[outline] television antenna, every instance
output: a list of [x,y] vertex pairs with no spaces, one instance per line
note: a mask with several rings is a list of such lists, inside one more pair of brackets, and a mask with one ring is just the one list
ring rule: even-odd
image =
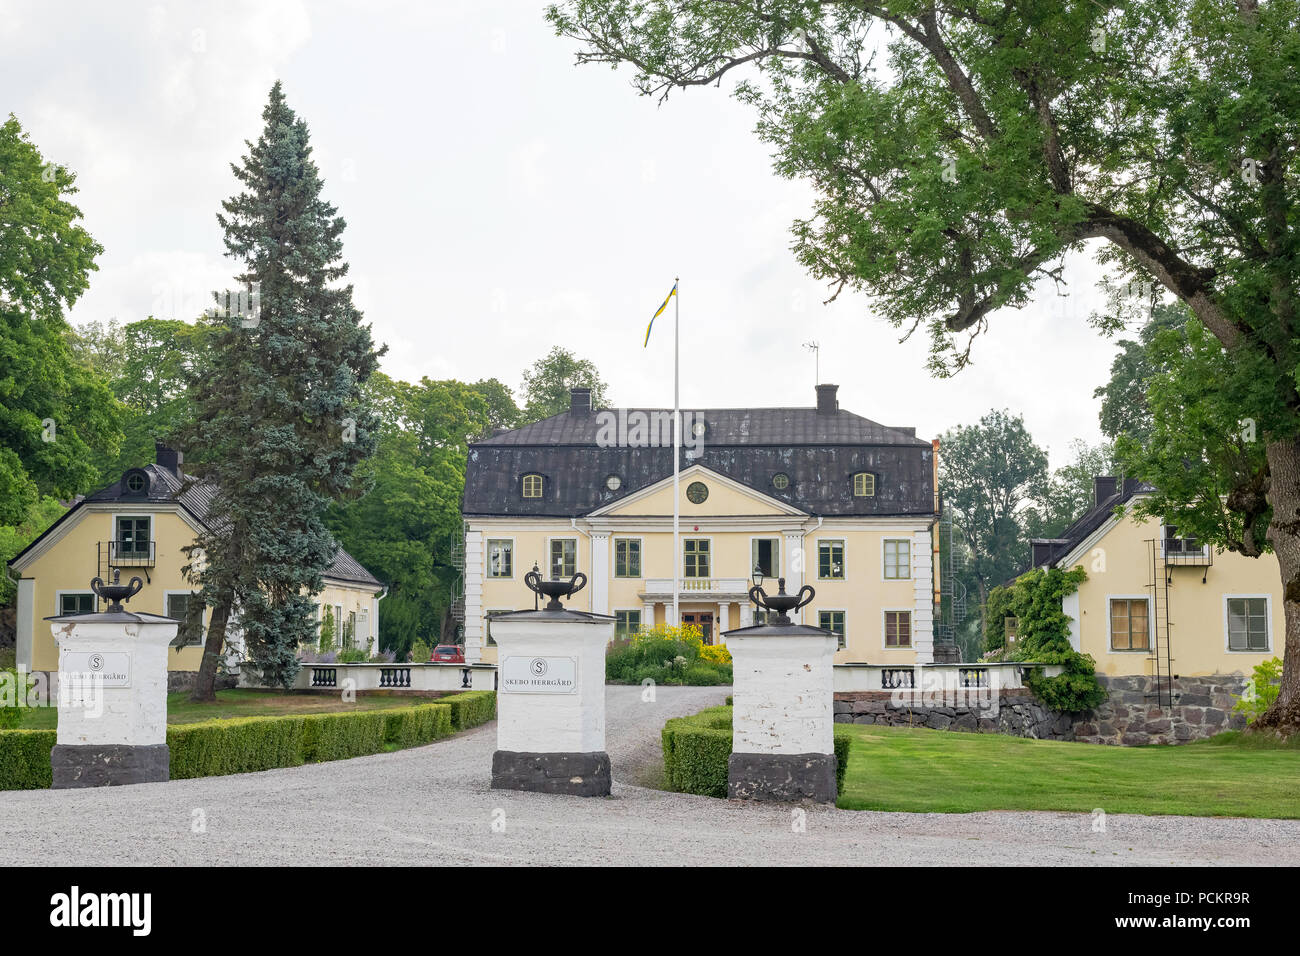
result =
[[818,342],[814,340],[809,342],[803,343],[802,347],[813,352],[815,360],[815,385],[820,385],[819,374],[819,356],[820,346]]

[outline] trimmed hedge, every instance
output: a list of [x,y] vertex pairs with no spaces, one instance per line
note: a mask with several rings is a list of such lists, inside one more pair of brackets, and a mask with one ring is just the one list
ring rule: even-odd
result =
[[454,730],[458,732],[493,720],[496,716],[496,691],[479,690],[465,692],[437,699],[438,704],[449,705],[452,709],[451,717]]
[[[662,741],[666,787],[673,791],[720,797],[727,797],[728,763],[732,750],[732,706],[726,705],[707,709],[697,714],[667,721],[662,732]],[[850,748],[850,736],[836,733],[833,739],[835,757],[837,793],[842,793]]]
[[[428,743],[451,735],[455,730],[453,718],[457,715],[470,727],[495,717],[494,692],[473,692],[434,702],[407,707],[363,712],[223,719],[167,726],[171,779],[181,779],[252,772],[355,757]],[[50,788],[52,781],[50,753],[57,739],[55,730],[0,730],[0,790]]]
[[0,731],[0,790],[35,789],[49,788],[52,784],[52,773],[50,754],[56,742],[56,730],[31,730],[14,729]]

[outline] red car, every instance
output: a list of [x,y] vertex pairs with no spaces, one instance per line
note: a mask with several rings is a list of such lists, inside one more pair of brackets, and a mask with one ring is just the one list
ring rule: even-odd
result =
[[435,647],[430,657],[430,662],[439,663],[465,663],[464,653],[461,647],[457,645],[442,644]]

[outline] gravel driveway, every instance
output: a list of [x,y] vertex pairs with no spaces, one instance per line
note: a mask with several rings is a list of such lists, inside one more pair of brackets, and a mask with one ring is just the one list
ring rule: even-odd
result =
[[93,790],[0,792],[0,864],[114,865],[333,864],[647,864],[651,865],[830,864],[1300,864],[1300,821],[1109,816],[1106,833],[1093,833],[1089,815],[1053,813],[916,814],[807,809],[805,832],[792,832],[793,810],[653,791],[622,781],[643,780],[658,761],[659,732],[665,719],[723,702],[727,688],[659,688],[657,703],[642,703],[640,687],[608,687],[608,746],[616,782],[610,799],[587,799],[489,790],[490,758],[497,738],[493,723],[448,740],[401,752],[260,773]]

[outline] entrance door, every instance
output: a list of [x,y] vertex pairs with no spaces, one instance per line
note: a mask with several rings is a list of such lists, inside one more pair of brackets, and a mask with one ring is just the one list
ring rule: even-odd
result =
[[683,625],[694,625],[700,628],[703,638],[703,644],[708,645],[713,645],[713,634],[714,614],[710,612],[683,612],[682,617]]

